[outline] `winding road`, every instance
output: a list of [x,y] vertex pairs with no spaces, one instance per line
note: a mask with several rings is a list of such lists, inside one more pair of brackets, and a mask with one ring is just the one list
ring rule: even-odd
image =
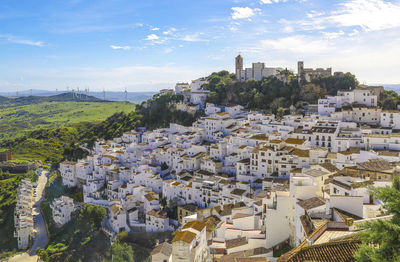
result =
[[48,171],[42,171],[41,175],[39,176],[37,190],[36,188],[37,195],[35,199],[35,203],[33,207],[34,225],[36,233],[35,237],[34,242],[30,250],[22,254],[14,256],[7,261],[12,262],[34,262],[38,261],[38,257],[35,253],[38,247],[45,248],[48,242],[48,237],[46,227],[43,216],[40,212],[40,203],[44,200],[43,193],[44,189],[47,182],[48,175]]

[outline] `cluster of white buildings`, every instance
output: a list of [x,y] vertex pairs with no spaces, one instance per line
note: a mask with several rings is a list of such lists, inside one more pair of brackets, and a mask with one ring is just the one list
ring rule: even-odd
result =
[[[171,243],[162,243],[152,251],[153,261],[237,261],[232,259],[259,259],[256,261],[277,261],[272,252],[287,243],[297,248],[286,256],[281,257],[279,261],[298,261],[303,247],[311,251],[314,245],[330,245],[332,240],[340,241],[355,232],[365,221],[387,218],[381,202],[373,198],[367,189],[368,185],[381,186],[390,185],[393,177],[400,174],[399,160],[400,136],[393,131],[400,125],[399,112],[384,112],[377,108],[377,94],[367,88],[339,93],[335,96],[320,101],[319,114],[305,116],[299,115],[287,115],[278,120],[274,115],[245,110],[242,106],[225,107],[211,104],[205,104],[205,116],[200,118],[190,126],[183,126],[171,123],[170,127],[148,131],[143,128],[130,131],[110,141],[98,140],[91,155],[77,162],[64,162],[59,166],[64,185],[82,187],[85,203],[105,206],[109,209],[108,223],[110,232],[132,231],[162,232],[179,228]],[[162,202],[178,207],[179,222],[167,217]],[[349,105],[352,111],[352,117],[338,117],[338,112],[345,113]],[[379,110],[379,114],[372,116],[371,108]],[[322,106],[324,101],[328,101],[328,107]],[[334,111],[327,110],[332,106]]]
[[31,239],[34,234],[34,221],[32,212],[34,201],[33,190],[34,192],[33,186],[30,179],[23,179],[20,184],[18,188],[17,195],[17,201],[14,213],[14,222],[15,228],[14,237],[16,237],[18,242],[18,249],[23,249],[28,247]]
[[175,87],[175,93],[180,94],[184,96],[184,102],[177,104],[177,109],[183,111],[187,111],[193,113],[197,110],[203,109],[206,101],[207,96],[209,91],[202,88],[202,85],[207,82],[205,78],[198,78],[200,79],[193,80],[189,83],[177,83]]
[[62,196],[59,198],[55,198],[50,206],[52,210],[52,215],[53,219],[56,224],[56,225],[61,226],[65,224],[71,220],[71,214],[74,210],[75,207],[73,199],[67,196]]

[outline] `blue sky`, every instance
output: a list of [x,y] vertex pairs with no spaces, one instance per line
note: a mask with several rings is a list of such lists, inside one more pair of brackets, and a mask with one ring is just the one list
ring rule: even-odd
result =
[[113,90],[150,91],[173,86],[175,82],[186,81],[207,75],[214,71],[225,69],[233,71],[234,56],[241,52],[244,57],[245,66],[250,66],[251,62],[262,61],[268,66],[277,66],[295,69],[298,60],[305,60],[305,67],[332,67],[334,71],[354,72],[362,83],[400,83],[400,1],[368,0],[350,0],[332,1],[310,0],[108,0],[17,0],[0,0],[0,91],[26,90],[31,88],[52,90],[78,87],[94,90]]

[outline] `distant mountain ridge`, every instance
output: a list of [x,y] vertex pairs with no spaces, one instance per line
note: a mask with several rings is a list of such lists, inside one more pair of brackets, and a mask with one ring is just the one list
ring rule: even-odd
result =
[[[147,92],[127,92],[127,93],[119,91],[105,91],[105,93],[96,91],[92,91],[88,93],[82,92],[80,93],[83,94],[95,97],[101,100],[105,99],[109,101],[124,101],[127,99],[128,102],[135,103],[140,103],[154,97],[152,96],[158,92],[149,91]],[[33,95],[34,96],[53,96],[57,95],[61,93],[68,93],[68,91],[57,91],[59,92],[44,90],[24,90],[18,92],[18,97],[24,97]],[[0,92],[0,96],[8,97],[12,96],[16,96],[16,92]],[[0,101],[1,104],[1,98]]]
[[400,84],[380,84],[387,90],[392,90],[398,92],[396,93],[400,93]]
[[19,105],[32,104],[46,102],[111,102],[109,101],[105,101],[100,99],[93,96],[89,96],[84,94],[68,93],[64,93],[60,94],[51,96],[26,96],[16,97],[16,98],[0,96],[0,104],[15,104]]

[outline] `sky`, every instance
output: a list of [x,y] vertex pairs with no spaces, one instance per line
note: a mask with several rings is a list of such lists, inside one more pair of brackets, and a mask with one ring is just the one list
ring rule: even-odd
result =
[[234,57],[240,52],[244,59],[244,67],[250,67],[252,62],[264,62],[269,67],[285,67],[296,70],[297,61],[304,61],[306,67],[332,67],[333,71],[353,72],[361,83],[372,84],[400,84],[400,0],[387,1],[381,0],[342,0],[338,1],[306,0],[37,0],[0,0],[0,91],[11,91],[32,89],[65,90],[67,86],[71,89],[109,90],[118,91],[154,91],[164,88],[173,88],[176,82],[189,81],[220,70],[234,71]]

